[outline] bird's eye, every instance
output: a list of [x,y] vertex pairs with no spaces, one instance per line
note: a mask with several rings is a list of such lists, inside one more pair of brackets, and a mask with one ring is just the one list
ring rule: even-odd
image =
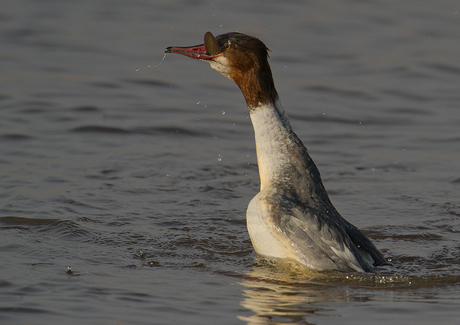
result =
[[224,44],[224,48],[226,49],[230,48],[231,44],[231,41],[229,40]]

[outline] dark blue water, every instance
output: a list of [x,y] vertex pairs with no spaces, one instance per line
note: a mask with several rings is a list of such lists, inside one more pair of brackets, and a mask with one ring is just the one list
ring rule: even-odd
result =
[[[382,1],[260,2],[141,1],[125,2],[89,1],[17,1],[0,3],[0,283],[0,323],[5,324],[351,324],[457,324],[460,313],[460,127],[460,24],[457,1],[391,3]],[[363,230],[394,265],[372,274],[307,274],[293,265],[268,262],[255,255],[245,226],[245,209],[259,187],[253,133],[244,100],[236,86],[203,63],[170,54],[158,68],[166,46],[199,44],[208,29],[216,35],[234,30],[260,37],[272,51],[270,61],[280,97],[300,138],[304,141],[321,172],[332,201],[345,218]]]

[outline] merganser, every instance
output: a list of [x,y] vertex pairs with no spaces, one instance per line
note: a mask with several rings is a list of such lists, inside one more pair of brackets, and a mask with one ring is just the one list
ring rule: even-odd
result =
[[165,52],[181,54],[191,58],[209,62],[212,68],[236,83],[242,92],[247,104],[254,130],[260,179],[260,191],[249,203],[246,214],[248,231],[254,248],[257,253],[269,258],[282,259],[292,259],[314,271],[336,270],[348,272],[371,272],[375,266],[386,264],[383,256],[371,241],[356,227],[344,219],[333,206],[324,187],[317,167],[309,155],[307,149],[294,132],[277,93],[268,61],[268,49],[264,43],[257,38],[236,32],[231,32],[214,37],[212,33],[206,32],[203,44],[186,47],[168,47]]

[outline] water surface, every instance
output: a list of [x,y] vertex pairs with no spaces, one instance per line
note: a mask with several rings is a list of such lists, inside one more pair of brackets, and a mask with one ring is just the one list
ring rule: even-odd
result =
[[[383,1],[260,2],[142,1],[129,2],[83,1],[27,1],[5,2],[0,5],[0,181],[0,234],[0,322],[7,324],[285,324],[369,324],[370,319],[382,324],[456,324],[460,315],[460,198],[460,106],[459,18],[457,1],[388,3]],[[236,86],[203,63],[170,54],[157,68],[166,46],[199,44],[208,29],[216,35],[234,30],[260,37],[272,51],[270,60],[277,88],[295,131],[307,146],[320,171],[333,203],[345,218],[363,230],[393,264],[370,274],[338,273],[312,274],[292,265],[262,259],[254,253],[245,225],[245,209],[259,187],[253,132],[244,101]]]

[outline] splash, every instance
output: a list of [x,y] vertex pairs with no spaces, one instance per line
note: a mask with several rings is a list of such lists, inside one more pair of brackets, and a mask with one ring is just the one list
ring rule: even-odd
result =
[[167,53],[165,52],[163,57],[160,62],[152,66],[155,67],[156,67],[160,65],[165,59]]
[[[163,57],[159,63],[152,65],[154,66],[148,65],[148,68],[155,67],[159,66],[165,59],[167,53],[165,52]],[[140,68],[136,68],[135,72],[136,70],[136,72],[140,71]]]

